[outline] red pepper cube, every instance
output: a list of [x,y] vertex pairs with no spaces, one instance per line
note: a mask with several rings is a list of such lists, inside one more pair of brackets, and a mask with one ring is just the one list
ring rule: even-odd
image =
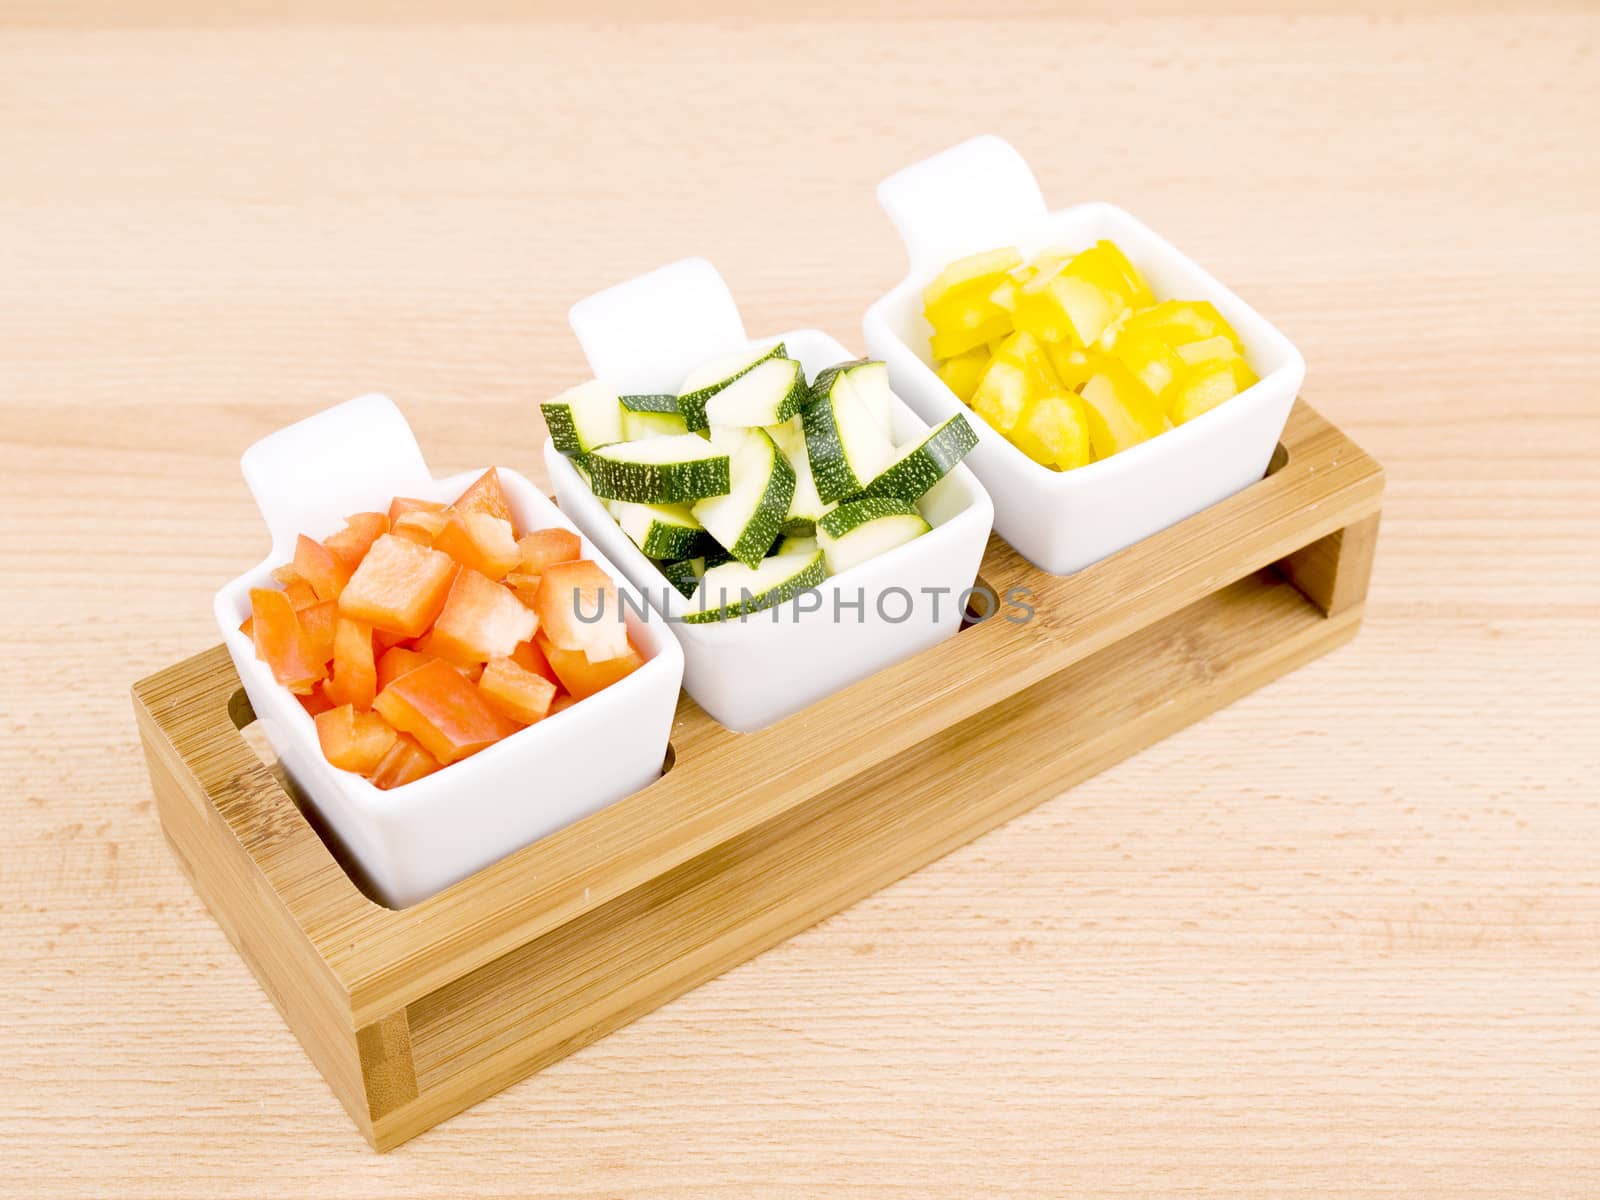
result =
[[340,613],[386,631],[413,638],[423,633],[441,611],[458,567],[449,556],[392,534],[379,536],[339,597]]
[[510,521],[485,513],[473,512],[451,514],[432,541],[433,548],[450,555],[460,563],[496,581],[500,580],[520,564],[520,554]]
[[576,700],[582,700],[600,691],[637,670],[646,660],[630,645],[626,654],[599,662],[592,661],[582,650],[564,650],[552,644],[541,633],[536,639],[537,646],[547,659],[563,688]]
[[450,508],[456,512],[481,512],[509,521],[514,520],[499,478],[497,468],[491,467],[461,494]]
[[492,708],[475,685],[447,663],[435,660],[399,676],[376,697],[374,709],[399,731],[412,735],[438,762],[447,765],[467,757],[517,731],[520,726]]
[[374,771],[398,739],[396,732],[379,714],[370,712],[358,713],[351,705],[345,704],[316,715],[315,721],[320,747],[328,762],[337,768],[363,774]]
[[483,663],[493,658],[509,656],[519,644],[533,638],[539,619],[508,589],[470,568],[463,566],[453,583],[444,606],[428,635],[418,643],[417,649],[463,665]]
[[487,664],[477,685],[491,705],[504,715],[525,725],[530,725],[544,718],[557,691],[556,685],[550,680],[521,666],[510,657],[493,659]]
[[564,650],[585,652],[593,663],[626,656],[631,651],[617,584],[596,564],[588,559],[546,565],[534,602],[541,629],[552,645]]

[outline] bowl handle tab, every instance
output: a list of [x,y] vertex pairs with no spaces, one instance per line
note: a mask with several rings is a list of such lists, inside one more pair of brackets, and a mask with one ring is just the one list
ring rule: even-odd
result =
[[994,135],[984,135],[962,142],[882,180],[876,194],[906,246],[913,273],[931,271],[959,257],[1000,246],[1015,238],[1015,231],[1040,221],[1047,212],[1041,191],[1027,163],[1009,143]]
[[287,558],[299,533],[321,536],[337,530],[339,519],[354,512],[384,508],[395,495],[427,495],[432,480],[415,438],[404,416],[388,397],[370,394],[342,403],[289,426],[251,445],[241,458],[242,474],[272,535],[274,559]]
[[744,325],[729,289],[715,267],[702,257],[681,260],[594,294],[574,304],[568,318],[593,373],[621,393],[675,392],[688,371],[714,357],[736,351],[748,343]]

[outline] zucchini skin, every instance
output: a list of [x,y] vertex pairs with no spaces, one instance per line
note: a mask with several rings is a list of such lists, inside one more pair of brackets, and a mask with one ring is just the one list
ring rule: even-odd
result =
[[640,503],[687,503],[728,493],[731,487],[729,458],[722,455],[681,463],[640,463],[606,457],[599,450],[586,455],[583,464],[589,473],[593,492],[598,497]]
[[706,402],[719,391],[761,363],[773,358],[788,358],[784,344],[780,341],[767,353],[731,376],[712,385],[677,397],[678,411],[683,417],[690,432],[698,432],[710,428],[705,409]]
[[688,559],[676,561],[662,562],[657,564],[662,574],[677,591],[687,598],[692,598],[699,586],[702,571],[696,571],[694,562]]
[[[807,452],[819,498],[823,504],[835,503],[863,490],[867,482],[858,480],[850,468],[839,433],[831,396],[814,385],[810,401],[801,410]],[[819,374],[818,384],[826,380],[831,387],[833,377],[829,370]]]
[[931,433],[917,449],[884,470],[861,491],[864,496],[893,497],[908,503],[916,501],[952,470],[977,444],[977,436],[962,414],[956,414]]
[[752,518],[745,526],[734,545],[725,547],[732,558],[751,566],[757,565],[779,538],[796,485],[796,478],[789,462],[773,445],[773,469],[761,500]]
[[715,542],[705,530],[654,522],[640,548],[647,557],[657,560],[688,559],[703,555]]
[[913,504],[892,496],[866,496],[853,499],[826,515],[817,522],[817,530],[830,538],[840,538],[867,523],[886,517],[911,515],[920,516]]
[[713,609],[685,614],[681,619],[687,624],[708,624],[752,614],[785,602],[803,592],[819,586],[825,579],[827,574],[824,557],[819,549],[811,563],[778,586],[758,595]]
[[673,394],[632,394],[619,397],[619,402],[624,409],[636,412],[650,412],[678,415],[679,411],[678,397]]
[[575,425],[571,419],[570,409],[567,405],[542,404],[541,409],[552,441],[557,451],[571,458],[581,458],[583,452],[578,437]]

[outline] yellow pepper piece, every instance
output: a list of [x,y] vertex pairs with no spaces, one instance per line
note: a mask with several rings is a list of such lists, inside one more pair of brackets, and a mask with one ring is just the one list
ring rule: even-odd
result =
[[937,370],[940,379],[965,403],[969,403],[991,359],[989,348],[980,346],[953,357],[941,363]]
[[1150,333],[1136,330],[1132,333],[1122,332],[1114,342],[1113,356],[1137,378],[1156,397],[1161,397],[1176,379],[1187,372],[1188,365],[1180,350],[1175,350],[1164,340]]
[[1087,412],[1082,398],[1071,392],[1061,394],[1045,394],[1030,399],[1025,405],[1015,428],[1010,435],[1014,444],[1035,461],[1058,470],[1067,470],[1087,464],[1092,458]]
[[1209,364],[1196,369],[1176,386],[1171,397],[1170,419],[1176,424],[1182,424],[1216,407],[1258,381],[1258,377],[1243,359],[1235,357],[1224,361]]
[[1204,301],[1166,301],[1134,314],[1124,327],[1151,333],[1162,338],[1174,347],[1218,336],[1226,337],[1242,355],[1243,347],[1236,334],[1211,303]]
[[1026,400],[1026,381],[1024,369],[1013,362],[997,357],[991,361],[969,403],[971,408],[1002,434],[1009,435],[1017,423]]
[[975,254],[950,263],[923,291],[924,308],[930,309],[936,307],[958,289],[988,283],[984,291],[989,291],[1000,282],[997,277],[1022,264],[1022,257],[1016,247],[1005,247]]
[[1085,351],[1058,343],[1047,343],[1044,348],[1055,375],[1065,389],[1076,392],[1094,373],[1093,361]]
[[1154,304],[1154,297],[1148,285],[1138,270],[1115,243],[1108,240],[1098,241],[1095,248],[1121,275],[1125,282],[1127,303],[1134,308],[1143,308]]
[[1120,310],[1096,284],[1063,271],[1052,276],[1042,273],[1018,290],[1014,319],[1016,328],[1027,331],[1046,341],[1069,342],[1080,347],[1089,347]]
[[1177,353],[1186,365],[1193,367],[1229,361],[1240,356],[1234,345],[1225,335],[1211,337],[1177,347]]
[[1082,388],[1082,398],[1086,407],[1091,443],[1095,459],[1103,459],[1164,432],[1168,425],[1157,400],[1129,371],[1114,359],[1100,361],[1096,374]]
[[1002,433],[1010,435],[1019,420],[1024,404],[1033,396],[1062,390],[1051,369],[1040,341],[1030,334],[1020,331],[1009,337],[999,346],[970,403],[971,407]]
[[935,331],[930,341],[932,356],[938,360],[947,360],[1002,338],[1012,331],[1011,314],[984,301],[981,308],[973,307],[958,320],[944,325],[934,321]]

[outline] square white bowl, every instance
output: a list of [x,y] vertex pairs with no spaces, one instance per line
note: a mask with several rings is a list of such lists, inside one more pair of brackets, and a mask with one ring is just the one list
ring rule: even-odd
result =
[[[895,391],[930,425],[964,412],[980,438],[967,461],[993,497],[995,530],[1035,565],[1054,574],[1070,574],[1192,515],[1262,479],[1305,376],[1305,361],[1290,341],[1225,286],[1131,215],[1107,203],[1087,203],[1049,213],[1029,167],[1009,144],[988,135],[960,144],[883,180],[877,194],[907,247],[911,267],[905,279],[868,309],[862,326],[869,355],[886,361]],[[1061,473],[1034,462],[958,398],[934,371],[920,293],[942,268],[960,256],[1013,244],[1028,258],[1049,246],[1085,248],[1102,237],[1116,242],[1144,275],[1158,299],[1210,300],[1236,330],[1260,382],[1195,419],[1102,461]]]
[[[332,408],[279,431],[249,447],[240,463],[273,539],[272,550],[260,564],[217,592],[214,605],[218,625],[254,711],[285,770],[358,866],[364,881],[379,901],[395,909],[418,902],[506,855],[649,784],[661,773],[684,669],[682,650],[665,625],[629,619],[630,633],[647,660],[641,668],[599,693],[421,780],[384,792],[354,773],[336,769],[322,755],[313,721],[293,694],[278,684],[238,626],[250,612],[249,590],[275,586],[270,570],[291,560],[297,534],[326,537],[356,511],[384,511],[394,495],[453,501],[483,470],[433,479],[403,416],[387,398],[371,394]],[[500,479],[520,531],[557,526],[580,532],[526,477],[500,466]],[[638,596],[605,554],[585,538],[582,549],[639,605]]]
[[[972,586],[990,533],[993,505],[966,465],[960,465],[924,497],[921,507],[931,532],[825,581],[818,590],[821,607],[805,613],[790,603],[741,619],[702,625],[674,624],[685,658],[684,688],[709,715],[736,733],[761,729],[832,693],[959,632],[967,589]],[[570,320],[595,376],[622,393],[675,392],[689,370],[712,357],[752,345],[723,279],[708,262],[690,258],[589,297],[573,307]],[[621,529],[564,456],[547,440],[544,455],[560,506],[646,596],[658,612],[676,620],[692,609],[690,602],[673,588]],[[766,345],[781,339],[809,375],[854,356],[833,338],[813,329],[758,340]],[[929,427],[897,399],[891,417],[897,443],[925,434]]]

